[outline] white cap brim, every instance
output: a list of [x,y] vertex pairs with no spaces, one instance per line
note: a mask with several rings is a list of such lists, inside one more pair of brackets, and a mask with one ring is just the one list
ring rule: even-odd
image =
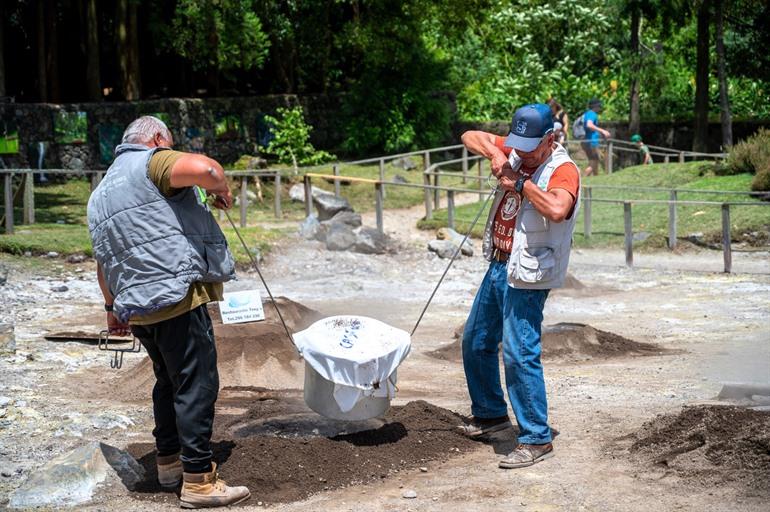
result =
[[519,151],[530,152],[537,148],[543,138],[528,138],[517,135],[511,132],[505,140],[504,145],[507,147],[511,147]]

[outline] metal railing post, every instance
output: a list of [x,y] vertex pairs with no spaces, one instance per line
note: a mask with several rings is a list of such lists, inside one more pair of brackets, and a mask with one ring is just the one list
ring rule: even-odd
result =
[[[341,193],[340,188],[340,181],[338,180],[334,180],[334,192],[336,197],[340,197]],[[335,176],[339,176],[339,166],[335,164],[334,166],[333,164],[333,175]]]
[[484,159],[482,158],[483,159],[479,159],[478,163],[479,191],[479,201],[484,201],[485,197],[482,184],[483,182],[482,177],[483,179],[483,165]]
[[668,154],[667,153],[664,157],[664,163],[668,164],[669,162],[670,164],[670,155]]
[[13,174],[7,173],[4,177],[4,199],[5,221],[5,234],[13,234],[14,230],[13,205],[13,196],[12,182]]
[[448,221],[448,227],[454,230],[455,226],[455,211],[454,190],[447,190],[447,199]]
[[309,217],[312,213],[312,190],[311,177],[305,174],[304,179],[305,205],[305,209],[306,217]]
[[423,180],[425,187],[423,188],[424,192],[425,216],[426,220],[432,219],[433,212],[432,205],[432,201],[430,188],[428,188],[431,184],[430,176],[427,172],[423,172]]
[[731,273],[732,267],[731,237],[730,214],[730,205],[726,203],[721,205],[722,215],[722,239],[724,263],[724,273]]
[[430,151],[425,151],[423,154],[423,171],[427,171],[431,164],[430,153]]
[[624,221],[625,243],[625,255],[626,265],[629,267],[633,267],[633,241],[632,218],[631,202],[626,201],[624,204]]
[[386,196],[386,192],[384,184],[385,178],[385,162],[383,158],[382,157],[379,161],[379,178],[382,183],[383,181],[382,188],[382,192],[383,200]]
[[90,189],[92,193],[95,190],[98,185],[100,181],[99,177],[99,173],[93,171],[90,175]]
[[[434,191],[434,208],[439,210],[440,206],[440,192],[441,192],[439,188],[435,188]],[[434,187],[440,187],[440,176],[437,170],[434,175]]]
[[462,183],[465,184],[467,183],[468,169],[468,152],[467,147],[463,146],[462,151],[462,172],[463,178]]
[[592,207],[592,191],[591,187],[585,187],[583,200],[584,204],[583,209],[584,207],[584,237],[587,239],[591,237],[592,225],[591,209]]
[[668,246],[671,250],[675,249],[677,242],[677,208],[676,204],[677,200],[677,190],[670,190],[669,215],[669,225]]
[[680,163],[684,163],[685,161],[685,155],[684,151],[680,151],[678,157],[679,164]]
[[613,147],[614,145],[612,141],[609,141],[608,144],[607,149],[605,166],[608,174],[611,174],[613,171]]
[[382,183],[375,183],[375,199],[376,219],[376,223],[377,229],[379,233],[384,233],[383,205],[384,201],[383,191],[383,187]]
[[275,174],[275,182],[274,203],[274,216],[278,219],[282,218],[281,203],[281,195],[282,189],[281,178],[281,174],[279,170]]
[[247,223],[247,204],[248,200],[247,191],[248,178],[244,175],[241,179],[240,200],[240,227],[246,227]]
[[35,224],[35,212],[34,189],[34,177],[33,173],[26,173],[24,176],[23,215],[23,224]]

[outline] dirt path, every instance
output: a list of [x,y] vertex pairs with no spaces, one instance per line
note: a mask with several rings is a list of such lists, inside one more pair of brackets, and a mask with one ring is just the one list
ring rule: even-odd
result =
[[[677,413],[688,404],[710,403],[725,381],[770,382],[770,275],[745,273],[729,275],[706,271],[721,255],[708,253],[680,256],[664,254],[639,256],[645,268],[627,269],[622,263],[622,251],[591,251],[576,252],[570,269],[586,288],[553,292],[545,308],[546,323],[579,322],[638,341],[674,350],[672,354],[544,364],[552,423],[561,433],[556,442],[557,457],[525,470],[505,471],[496,468],[497,457],[514,441],[511,436],[448,459],[424,462],[425,472],[412,468],[373,482],[320,492],[302,501],[269,506],[270,510],[406,510],[623,510],[767,510],[768,489],[750,489],[731,481],[690,479],[660,466],[641,463],[629,453],[634,433],[659,413]],[[94,438],[122,447],[151,441],[152,416],[148,401],[129,400],[123,375],[142,363],[140,357],[128,354],[122,371],[110,371],[106,356],[92,346],[46,342],[41,338],[46,329],[100,329],[99,296],[90,264],[76,266],[46,262],[44,274],[13,262],[8,284],[0,288],[0,316],[16,321],[17,355],[0,358],[0,396],[10,400],[0,418],[0,501],[46,460]],[[397,254],[377,256],[327,252],[319,243],[291,239],[280,245],[263,267],[274,294],[283,295],[325,314],[367,314],[409,331],[446,263],[424,250],[431,233],[414,230],[414,221],[425,213],[419,207],[385,214],[385,229],[402,242]],[[399,406],[418,399],[466,415],[469,407],[461,363],[433,358],[429,353],[454,342],[454,329],[463,322],[486,266],[478,253],[457,261],[413,339],[413,352],[399,370]],[[155,503],[123,495],[108,497],[81,510],[178,510],[173,500]],[[767,271],[767,254],[739,255],[746,268]],[[256,276],[242,272],[239,281],[226,285],[229,290],[257,287]],[[224,394],[219,414],[243,414],[247,404],[228,401]],[[260,489],[252,488],[253,497],[242,510],[261,510]],[[401,496],[409,488],[418,496],[410,501]],[[270,465],[269,460],[254,458],[253,465]],[[51,292],[58,284],[69,287],[66,292]],[[227,475],[238,484],[238,474]],[[367,226],[375,223],[365,215]]]

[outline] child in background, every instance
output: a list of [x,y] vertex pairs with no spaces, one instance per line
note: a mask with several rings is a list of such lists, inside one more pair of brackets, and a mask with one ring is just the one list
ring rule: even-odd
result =
[[638,156],[638,161],[639,165],[647,165],[653,163],[649,147],[643,143],[641,135],[637,134],[633,134],[631,138],[631,142],[635,143],[639,149]]

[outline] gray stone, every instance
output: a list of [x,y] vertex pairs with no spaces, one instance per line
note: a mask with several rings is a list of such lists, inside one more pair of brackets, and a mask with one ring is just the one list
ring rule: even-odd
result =
[[65,285],[60,285],[56,286],[52,286],[51,288],[51,291],[60,293],[61,292],[65,292],[69,290],[69,288]]
[[126,452],[106,444],[94,441],[52,460],[32,475],[17,489],[10,496],[9,504],[11,508],[44,507],[54,508],[84,504],[92,501],[98,485],[105,482],[120,484],[130,490],[135,488],[136,484],[144,478],[144,470],[134,458]]
[[0,396],[0,407],[5,407],[11,403],[12,401],[12,399],[8,397],[4,396]]
[[360,227],[362,224],[362,220],[361,215],[352,211],[341,211],[336,214],[330,219],[323,223],[341,223],[346,224],[354,228]]
[[365,254],[382,254],[388,251],[389,248],[392,244],[391,238],[374,228],[368,228],[364,227],[358,231],[356,241],[353,247],[353,251]]
[[0,354],[15,354],[16,350],[14,327],[14,325],[9,323],[0,323]]
[[313,201],[318,211],[318,217],[320,221],[332,219],[337,213],[344,211],[348,211],[352,212],[353,210],[348,201],[344,198],[324,194],[313,198]]
[[640,232],[633,233],[633,241],[637,242],[641,242],[644,241],[650,237],[652,235],[648,232],[644,231],[640,231]]
[[690,233],[687,237],[688,240],[692,242],[703,242],[704,234],[701,232],[693,232],[695,233]]
[[76,264],[84,262],[87,258],[85,255],[79,254],[72,254],[67,257],[66,260],[67,263]]
[[411,489],[408,489],[403,492],[402,497],[406,499],[413,499],[417,497],[417,492]]
[[408,183],[408,182],[403,176],[399,175],[395,175],[392,179],[391,181],[394,183]]
[[53,251],[46,253],[46,257],[51,258],[57,258],[59,257],[59,253]]
[[[303,202],[304,204],[305,199],[304,184],[300,183],[292,186],[289,191],[289,196],[292,201],[297,202]],[[325,195],[329,195],[333,196],[333,193],[317,187],[311,185],[311,192],[314,198]]]
[[4,286],[7,282],[8,272],[8,268],[2,265],[0,265],[0,286]]
[[357,237],[353,230],[347,224],[336,223],[330,225],[328,232],[326,234],[326,245],[327,249],[336,251],[347,250],[356,243]]
[[438,229],[436,235],[439,240],[447,240],[452,242],[456,246],[462,245],[461,251],[463,255],[472,256],[474,251],[472,241],[467,239],[463,242],[464,237],[451,228],[446,227]]
[[85,168],[85,166],[84,161],[79,158],[75,157],[69,160],[68,168],[73,169],[81,170]]
[[299,235],[303,238],[307,240],[311,240],[316,238],[320,229],[320,224],[316,216],[311,214],[310,216],[306,217],[304,221],[300,224],[299,229]]
[[390,163],[395,167],[397,167],[408,171],[416,169],[417,165],[412,158],[408,157],[404,157],[400,158],[397,158]]
[[452,257],[456,250],[457,246],[452,242],[448,240],[431,240],[428,244],[428,250],[437,254],[441,258],[447,259]]

